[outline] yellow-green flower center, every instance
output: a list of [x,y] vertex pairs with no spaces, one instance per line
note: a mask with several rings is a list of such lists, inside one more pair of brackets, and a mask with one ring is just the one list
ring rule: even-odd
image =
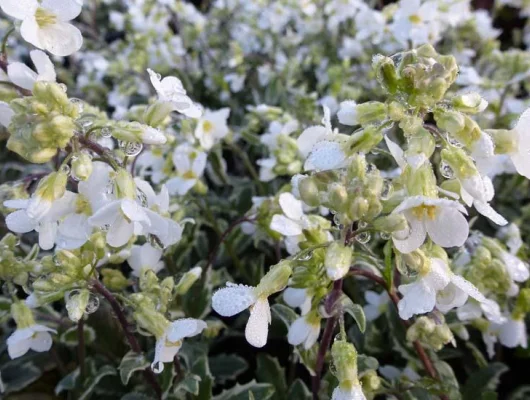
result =
[[40,28],[44,28],[51,25],[55,24],[57,21],[57,16],[44,8],[38,7],[35,13],[35,18],[37,23]]

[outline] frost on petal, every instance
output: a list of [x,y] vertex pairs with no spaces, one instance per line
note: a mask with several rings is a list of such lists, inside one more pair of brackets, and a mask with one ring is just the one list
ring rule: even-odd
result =
[[349,100],[340,103],[340,108],[337,114],[338,119],[341,124],[346,125],[353,126],[358,124],[357,117],[357,109],[356,111],[357,104],[355,101]]
[[305,302],[307,295],[307,290],[302,288],[287,288],[283,293],[283,299],[287,305],[293,308],[300,307]]
[[245,329],[245,336],[249,344],[255,347],[261,348],[267,343],[268,327],[271,321],[271,317],[269,304],[267,298],[262,298],[257,300],[251,309],[250,316]]
[[399,167],[403,169],[406,165],[405,157],[404,156],[404,152],[400,146],[391,140],[389,139],[387,135],[386,134],[384,138],[387,146],[389,150]]
[[273,216],[270,225],[270,229],[280,233],[285,236],[294,236],[302,234],[302,229],[300,225],[296,222],[282,215],[277,214]]
[[400,317],[405,320],[410,319],[413,315],[422,314],[432,311],[434,308],[436,300],[436,292],[428,286],[420,279],[416,282],[410,284],[400,285],[397,289],[403,294],[403,298],[398,302],[398,309]]
[[315,145],[308,156],[304,165],[304,170],[312,170],[323,171],[335,169],[343,167],[346,161],[346,155],[342,148],[341,143],[325,140],[323,140]]
[[213,294],[212,299],[212,308],[218,313],[223,316],[232,316],[250,307],[256,300],[253,287],[245,285],[235,285],[231,284],[224,288],[220,289]]
[[26,233],[31,231],[35,229],[37,225],[35,221],[28,216],[25,210],[18,210],[14,212],[7,215],[5,222],[9,230],[16,233]]
[[447,207],[440,207],[435,218],[434,219],[426,218],[425,223],[426,229],[431,239],[440,246],[445,247],[449,247],[462,246],[468,237],[469,231],[469,226],[467,221],[460,211]]
[[279,203],[282,210],[287,217],[293,220],[300,220],[304,215],[301,201],[296,199],[291,193],[282,193],[279,197]]
[[528,266],[521,260],[517,257],[507,252],[502,252],[501,257],[505,265],[507,271],[513,281],[518,282],[523,282],[529,279],[530,273]]
[[26,65],[22,63],[18,62],[14,62],[7,65],[7,70],[8,76],[10,81],[16,85],[28,90],[32,90],[35,82],[37,79],[37,74],[33,71]]
[[167,337],[171,342],[175,342],[180,340],[186,337],[191,337],[197,335],[203,331],[207,326],[205,322],[201,320],[191,318],[187,318],[174,321],[170,326],[167,333]]
[[47,81],[56,82],[56,74],[54,66],[48,55],[42,51],[38,50],[33,50],[30,52],[30,56],[35,67],[38,73],[37,80],[42,81]]
[[5,13],[10,16],[17,19],[22,20],[26,17],[33,14],[38,6],[37,0],[3,0],[0,2],[0,6]]
[[297,141],[298,148],[303,157],[307,157],[317,142],[325,138],[329,133],[325,127],[321,126],[313,126],[306,128],[298,138]]

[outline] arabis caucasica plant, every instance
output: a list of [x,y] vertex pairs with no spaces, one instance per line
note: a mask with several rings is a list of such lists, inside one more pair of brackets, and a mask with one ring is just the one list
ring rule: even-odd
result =
[[0,391],[0,398],[35,398],[151,400],[302,399],[524,399],[528,391],[523,363],[528,354],[530,195],[530,9],[526,1],[414,0],[381,1],[145,0],[0,0],[0,180]]

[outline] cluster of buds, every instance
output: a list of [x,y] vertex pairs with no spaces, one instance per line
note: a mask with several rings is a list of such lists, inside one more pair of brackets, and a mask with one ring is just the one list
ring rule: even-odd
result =
[[411,342],[418,341],[428,347],[438,351],[442,349],[447,344],[454,341],[454,337],[448,325],[446,324],[442,315],[437,315],[440,320],[438,323],[426,316],[422,316],[416,319],[416,321],[408,328],[406,336],[408,341]]
[[76,104],[69,100],[63,88],[58,84],[50,82],[36,82],[33,91],[33,95],[11,101],[10,106],[14,112],[11,122],[8,128],[11,134],[6,147],[29,161],[35,163],[44,163],[50,160],[56,153],[58,149],[65,148],[72,137],[76,128],[76,119],[79,114],[79,109]]
[[39,268],[39,264],[36,260],[38,253],[38,246],[34,247],[24,258],[18,256],[18,252],[17,248],[19,241],[17,237],[10,233],[7,233],[0,241],[0,279],[4,281],[12,282],[18,285],[24,286],[27,284],[30,274],[34,274],[38,272]]
[[378,81],[390,95],[402,98],[411,106],[429,107],[443,99],[447,91],[455,80],[458,73],[458,67],[454,56],[445,56],[438,54],[431,45],[427,44],[416,49],[396,54],[393,58],[380,56],[374,58],[374,66]]

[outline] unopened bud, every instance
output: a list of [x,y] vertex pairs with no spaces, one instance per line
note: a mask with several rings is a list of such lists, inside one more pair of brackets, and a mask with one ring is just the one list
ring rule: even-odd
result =
[[90,293],[87,289],[83,289],[78,291],[73,291],[69,293],[65,296],[66,306],[69,318],[74,322],[78,322],[83,316],[87,307],[89,301]]
[[337,212],[343,212],[346,208],[348,204],[348,193],[346,189],[342,184],[338,183],[332,183],[328,188],[328,200],[331,208]]
[[193,284],[197,281],[200,276],[202,272],[202,267],[196,266],[189,271],[185,273],[176,286],[176,293],[180,295],[186,294]]
[[11,314],[17,325],[17,329],[23,329],[35,324],[35,321],[31,309],[23,302],[19,301],[15,301],[11,306]]
[[370,370],[368,371],[362,375],[361,380],[363,391],[373,392],[379,389],[381,385],[381,380],[376,371],[374,370]]
[[312,177],[307,177],[300,180],[298,187],[301,198],[303,202],[312,207],[316,207],[320,205],[319,192],[318,185]]
[[468,93],[457,96],[455,96],[452,100],[453,107],[459,111],[466,113],[476,113],[481,112],[488,106],[488,102],[484,99],[477,93]]
[[90,155],[83,153],[79,153],[72,162],[72,172],[75,177],[80,180],[83,181],[87,180],[90,176],[92,172],[93,167],[92,163],[92,159]]
[[326,272],[329,278],[334,281],[343,278],[348,272],[352,262],[352,252],[351,248],[342,244],[338,242],[333,242],[328,248],[326,252],[325,260],[324,265],[326,269]]
[[358,381],[357,361],[358,355],[354,345],[343,340],[336,340],[333,344],[331,351],[335,372],[334,372],[341,386],[346,385],[344,386],[356,384]]
[[292,268],[289,261],[284,260],[274,266],[272,266],[265,276],[261,280],[257,288],[257,292],[261,295],[268,296],[279,291],[283,290],[287,285],[289,279],[292,273]]
[[115,191],[118,198],[122,198],[135,199],[136,197],[136,187],[133,179],[129,172],[123,168],[121,168],[116,171],[115,180]]
[[156,102],[148,107],[145,112],[144,117],[144,122],[148,125],[156,128],[164,124],[169,120],[169,116],[172,111],[173,107],[170,102]]
[[495,154],[507,154],[517,152],[519,144],[518,139],[518,134],[513,130],[495,129],[485,131],[487,132],[491,137],[495,145]]
[[409,228],[408,223],[406,219],[402,213],[396,214],[390,214],[386,216],[380,217],[374,220],[373,223],[374,229],[383,232],[389,233],[403,231]]

